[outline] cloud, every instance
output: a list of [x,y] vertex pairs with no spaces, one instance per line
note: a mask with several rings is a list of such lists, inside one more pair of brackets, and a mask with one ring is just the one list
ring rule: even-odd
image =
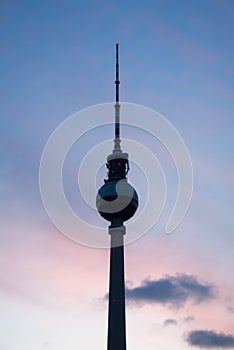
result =
[[233,335],[229,335],[222,333],[218,333],[212,330],[211,331],[203,330],[196,330],[189,332],[186,338],[187,343],[192,346],[196,346],[202,348],[213,348],[217,347],[222,348],[234,348],[234,337]]
[[48,341],[46,341],[43,343],[43,347],[47,347],[51,345],[50,344]]
[[174,319],[167,319],[165,320],[163,326],[164,324],[164,327],[172,325],[176,325],[179,323]]
[[177,307],[177,308],[182,306],[189,300],[195,303],[200,303],[212,299],[214,296],[214,291],[212,286],[206,283],[201,282],[194,276],[182,274],[177,274],[179,275],[173,276],[167,275],[157,280],[145,279],[141,285],[136,287],[132,288],[127,287],[126,292],[126,296],[129,301],[136,302],[140,304],[155,303],[166,304]]
[[187,323],[194,321],[194,317],[192,316],[188,316],[184,318],[184,321]]
[[227,311],[233,314],[234,312],[234,307],[230,306],[227,306]]

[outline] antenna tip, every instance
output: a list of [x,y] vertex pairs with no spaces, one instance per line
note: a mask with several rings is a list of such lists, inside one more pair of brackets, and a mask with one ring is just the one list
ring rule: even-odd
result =
[[116,42],[116,46],[120,45],[118,44],[120,43]]

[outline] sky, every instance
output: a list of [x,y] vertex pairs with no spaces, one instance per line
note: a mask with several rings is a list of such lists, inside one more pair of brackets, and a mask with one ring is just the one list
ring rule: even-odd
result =
[[[182,137],[190,153],[194,172],[194,188],[190,207],[180,226],[170,235],[165,234],[165,224],[175,201],[177,181],[175,168],[161,145],[153,137],[134,128],[123,128],[122,145],[124,149],[124,137],[136,140],[149,149],[160,161],[165,171],[168,184],[168,195],[164,212],[156,224],[141,238],[125,247],[126,296],[127,300],[127,349],[160,349],[165,350],[234,348],[234,226],[233,222],[234,174],[233,156],[234,64],[234,4],[232,0],[194,0],[98,1],[10,1],[1,0],[0,7],[1,83],[1,169],[0,300],[0,350],[47,350],[106,349],[107,327],[107,302],[109,263],[109,251],[81,245],[67,238],[52,224],[43,206],[39,186],[39,167],[43,150],[52,132],[71,115],[90,106],[114,101],[115,42],[120,43],[120,101],[146,106],[159,112],[173,124]],[[64,187],[75,210],[81,211],[87,220],[94,220],[103,228],[108,226],[95,212],[83,207],[76,184],[78,168],[89,147],[111,138],[111,128],[100,128],[87,134],[81,144],[74,145],[66,160],[64,172]],[[133,164],[129,176],[143,203],[147,201],[145,194],[145,179],[140,170]],[[97,179],[98,187],[102,178],[107,155],[105,153]],[[88,225],[82,234],[89,235]]]

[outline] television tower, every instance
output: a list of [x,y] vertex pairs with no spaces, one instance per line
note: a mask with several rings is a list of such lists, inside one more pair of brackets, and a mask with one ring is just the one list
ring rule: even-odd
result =
[[118,49],[118,42],[116,45],[116,79],[115,83],[116,87],[115,120],[115,129],[114,148],[111,154],[107,158],[108,179],[104,180],[104,185],[99,189],[96,200],[96,205],[99,213],[103,218],[111,223],[108,228],[108,232],[111,236],[110,259],[109,294],[108,329],[108,335],[107,350],[126,350],[126,332],[125,309],[125,291],[124,268],[124,237],[126,229],[123,223],[133,217],[138,207],[138,196],[134,188],[127,182],[127,176],[129,169],[128,154],[122,152],[120,144],[120,115],[119,92],[119,72]]

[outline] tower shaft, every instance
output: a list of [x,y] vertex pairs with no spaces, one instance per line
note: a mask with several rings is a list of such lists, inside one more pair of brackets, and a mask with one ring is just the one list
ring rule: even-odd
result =
[[109,294],[109,302],[108,325],[108,343],[107,350],[126,350],[126,332],[125,309],[125,293],[124,270],[124,251],[123,238],[125,226],[120,226],[113,229],[110,226],[109,231],[111,238],[110,265]]

